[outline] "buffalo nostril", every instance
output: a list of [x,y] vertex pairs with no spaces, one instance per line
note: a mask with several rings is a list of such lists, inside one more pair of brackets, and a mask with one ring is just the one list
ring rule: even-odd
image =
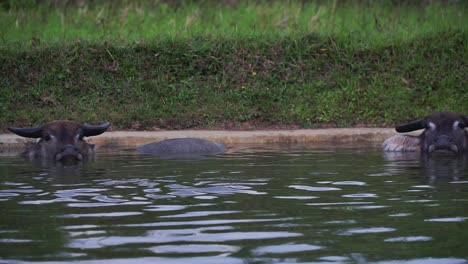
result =
[[67,151],[78,151],[78,148],[76,146],[70,145],[65,145],[65,146],[61,148],[61,150],[62,152]]
[[436,138],[435,142],[440,143],[449,143],[453,142],[452,138],[448,136],[442,135],[443,136],[438,136],[440,137]]

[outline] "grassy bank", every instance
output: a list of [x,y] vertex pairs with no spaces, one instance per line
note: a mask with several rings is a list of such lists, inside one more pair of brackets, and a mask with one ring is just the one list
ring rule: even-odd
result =
[[226,0],[222,1],[148,0],[87,1],[83,0],[0,0],[0,22],[3,26],[0,32],[0,43],[7,45],[13,42],[22,48],[30,46],[46,46],[52,44],[62,45],[64,41],[74,41],[78,39],[96,42],[108,41],[112,43],[121,42],[150,41],[163,38],[175,39],[179,38],[208,37],[240,38],[264,35],[282,37],[294,35],[299,36],[310,34],[325,36],[334,36],[336,41],[340,40],[354,48],[374,48],[406,42],[442,32],[461,29],[466,30],[468,5],[465,1],[387,0],[282,1],[254,1]]
[[232,6],[205,2],[180,6],[150,2],[122,1],[117,5],[105,4],[78,6],[10,6],[2,11],[1,22],[11,24],[1,33],[0,64],[0,110],[0,126],[17,125],[33,125],[56,119],[72,119],[92,123],[108,120],[121,129],[239,128],[349,126],[359,125],[386,126],[440,110],[449,110],[468,113],[467,79],[467,19],[459,14],[466,11],[466,4],[444,5],[438,3],[422,6],[409,4],[399,5],[378,5],[363,1],[359,5],[329,1],[325,4],[273,3],[245,3]]

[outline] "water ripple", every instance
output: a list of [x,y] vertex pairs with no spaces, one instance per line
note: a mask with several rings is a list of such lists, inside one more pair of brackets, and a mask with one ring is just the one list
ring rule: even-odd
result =
[[391,217],[403,217],[412,215],[412,213],[398,213],[389,215]]
[[433,239],[431,237],[423,236],[409,236],[407,237],[398,237],[390,238],[383,240],[386,242],[412,242],[429,241]]
[[143,192],[148,193],[162,192],[161,191],[161,189],[159,188],[152,188],[148,189],[144,189]]
[[56,199],[44,200],[37,200],[23,201],[18,203],[21,204],[33,204],[37,205],[54,203],[71,202],[79,202],[79,200],[71,198],[54,198]]
[[87,193],[92,193],[90,194],[106,191],[109,189],[95,188],[79,188],[77,189],[58,190],[55,192],[58,194],[64,194],[79,195],[83,195]]
[[127,202],[130,200],[118,198],[114,198],[102,195],[99,195],[94,197],[93,196],[92,200],[96,200],[100,202],[109,203],[120,203]]
[[135,201],[128,201],[130,202],[114,203],[92,203],[88,202],[74,203],[70,203],[66,205],[69,207],[83,208],[94,207],[100,207],[119,206],[125,206],[142,205],[146,205],[151,204],[151,202]]
[[359,186],[363,186],[367,185],[367,183],[358,181],[338,181],[336,182],[332,182],[333,185],[350,185]]
[[426,199],[421,199],[417,200],[408,200],[404,202],[411,203],[424,203],[435,202],[434,200]]
[[452,184],[467,184],[468,182],[468,181],[458,180],[454,181],[449,182]]
[[55,195],[61,198],[71,198],[79,196],[91,197],[95,197],[100,195],[100,192],[103,192],[108,190],[109,189],[91,188],[79,188],[77,189],[57,190],[55,193]]
[[66,226],[62,227],[63,229],[68,230],[86,229],[97,228],[100,226],[96,225],[76,225],[74,226]]
[[316,199],[320,197],[315,196],[275,196],[275,198],[282,199],[290,199],[303,200]]
[[330,187],[316,187],[312,186],[298,185],[289,185],[290,188],[298,189],[299,190],[314,191],[318,192],[325,191],[332,191],[341,190],[340,188]]
[[72,240],[66,247],[84,249],[101,248],[111,246],[116,246],[132,244],[161,243],[188,242],[192,243],[195,242],[223,242],[244,240],[248,240],[271,239],[275,238],[298,237],[304,235],[300,233],[281,231],[257,232],[234,232],[212,233],[205,233],[195,232],[192,228],[184,232],[185,235],[180,235],[182,231],[176,230],[171,234],[167,234],[164,236],[159,236],[157,232],[149,232],[147,236],[119,236],[97,237],[78,239]]
[[[160,263],[169,264],[197,264],[201,263],[206,264],[245,264],[245,261],[242,259],[224,256],[220,256],[206,257],[189,257],[185,258],[181,257],[177,258],[166,257],[148,257],[122,258],[101,259],[85,260],[73,260],[73,263],[78,264],[110,264],[108,263],[117,264],[128,264],[129,262],[133,263],[146,264]],[[34,264],[39,262],[19,261],[13,260],[9,260],[5,259],[7,263],[18,264]],[[65,261],[60,261],[46,262],[52,264],[67,264],[71,261],[67,260]],[[83,254],[79,254],[80,256]],[[4,259],[0,259],[0,261]]]
[[367,176],[375,177],[379,177],[392,176],[395,174],[387,172],[383,172],[381,173],[377,173],[367,174]]
[[348,263],[350,262],[348,257],[336,256],[327,256],[319,258],[321,260],[332,262],[344,263]]
[[95,217],[93,218],[100,217],[116,217],[131,216],[144,214],[141,212],[113,212],[111,213],[100,213],[80,214],[68,214],[60,216],[57,217],[64,218],[72,218]]
[[399,264],[403,263],[408,264],[467,264],[467,260],[466,259],[456,258],[418,258],[420,259],[400,260],[394,260],[380,261],[374,262],[372,263],[379,264]]
[[0,243],[28,243],[35,242],[34,240],[26,239],[18,239],[10,238],[6,238],[4,239],[0,239]]
[[256,195],[267,194],[264,192],[260,192],[252,190],[250,186],[245,186],[233,184],[229,185],[225,185],[208,187],[198,187],[200,188],[194,187],[186,186],[178,184],[171,184],[166,186],[172,190],[174,190],[168,194],[181,197],[196,196],[202,196],[208,194],[222,195],[231,194],[235,194],[239,193]]
[[257,255],[272,254],[281,254],[299,252],[309,251],[313,251],[323,249],[326,247],[307,244],[302,244],[288,243],[286,244],[279,245],[265,246],[259,247],[253,250],[253,254]]
[[346,225],[350,224],[354,224],[358,222],[355,220],[336,220],[334,221],[328,221],[323,223],[326,224],[336,224],[341,225],[345,224]]
[[158,227],[179,226],[193,226],[216,225],[230,224],[243,223],[257,223],[262,222],[285,221],[292,221],[296,218],[288,218],[266,219],[262,219],[258,218],[256,219],[227,219],[207,220],[187,221],[183,221],[159,222],[149,223],[133,224],[129,224],[121,225],[119,226],[134,227]]
[[432,189],[435,187],[428,185],[416,185],[414,186],[410,186],[413,188],[417,188],[428,189]]
[[28,184],[28,183],[12,182],[5,181],[7,182],[3,182],[2,185],[11,186],[19,186]]
[[97,235],[101,235],[106,233],[106,231],[100,230],[90,230],[88,231],[69,232],[68,234],[70,235],[70,237],[84,236]]
[[387,208],[390,206],[380,205],[371,205],[367,206],[354,206],[353,209],[366,209],[364,210],[372,209],[376,209]]
[[19,195],[18,193],[8,192],[4,192],[0,191],[0,197],[12,197],[19,196]]
[[150,194],[146,194],[145,196],[146,198],[157,199],[165,199],[176,198],[176,196],[174,195],[163,195],[165,194],[160,195]]
[[341,231],[338,232],[338,235],[345,235],[364,234],[380,233],[389,232],[393,232],[397,230],[395,228],[381,227],[372,227],[370,228],[353,228]]
[[162,211],[174,211],[186,209],[189,206],[181,205],[151,205],[153,206],[149,206],[143,210],[146,211],[159,212]]
[[378,197],[377,194],[369,193],[354,193],[356,194],[352,194],[342,195],[342,197],[349,198],[374,198]]
[[239,251],[240,247],[236,246],[232,246],[219,244],[185,244],[181,245],[171,245],[157,246],[146,249],[155,253],[161,253],[165,254],[170,253],[228,253],[233,253]]
[[448,217],[444,218],[438,218],[426,219],[423,221],[428,222],[463,222],[468,219],[468,217]]
[[106,179],[104,180],[96,180],[100,185],[107,186],[125,186],[129,184],[133,184],[140,187],[144,187],[148,189],[154,188],[154,187],[159,185],[161,183],[150,181],[147,179],[136,179],[116,180],[112,180]]
[[219,198],[217,196],[201,195],[200,196],[196,196],[194,197],[195,199],[206,200],[211,200]]
[[161,216],[161,218],[178,218],[193,217],[197,217],[214,215],[227,214],[238,213],[241,211],[198,211],[194,212],[189,212],[181,214]]
[[356,205],[369,204],[373,204],[373,202],[332,202],[326,203],[327,202],[323,203],[307,203],[307,205],[316,206],[322,206],[339,205]]
[[19,194],[20,193],[27,194],[40,193],[44,191],[42,190],[31,188],[27,188],[29,189],[8,189],[0,190],[0,193],[15,193]]

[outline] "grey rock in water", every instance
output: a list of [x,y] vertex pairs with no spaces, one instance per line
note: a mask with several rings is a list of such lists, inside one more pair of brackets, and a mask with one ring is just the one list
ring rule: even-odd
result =
[[156,156],[167,159],[176,158],[201,158],[206,155],[212,155],[221,154],[226,151],[226,146],[221,143],[212,142],[207,140],[195,138],[174,138],[151,143],[137,147],[137,151],[141,153],[149,155]]

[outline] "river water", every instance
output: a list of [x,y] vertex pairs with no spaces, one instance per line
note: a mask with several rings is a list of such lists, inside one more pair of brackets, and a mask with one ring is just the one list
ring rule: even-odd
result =
[[468,163],[467,158],[441,155],[423,159],[419,154],[386,154],[377,146],[316,147],[284,145],[271,147],[259,145],[231,150],[229,154],[202,159],[163,160],[126,151],[99,153],[95,161],[71,166],[34,163],[15,156],[0,156],[0,263],[66,263],[73,261],[80,263],[369,263],[468,263]]

